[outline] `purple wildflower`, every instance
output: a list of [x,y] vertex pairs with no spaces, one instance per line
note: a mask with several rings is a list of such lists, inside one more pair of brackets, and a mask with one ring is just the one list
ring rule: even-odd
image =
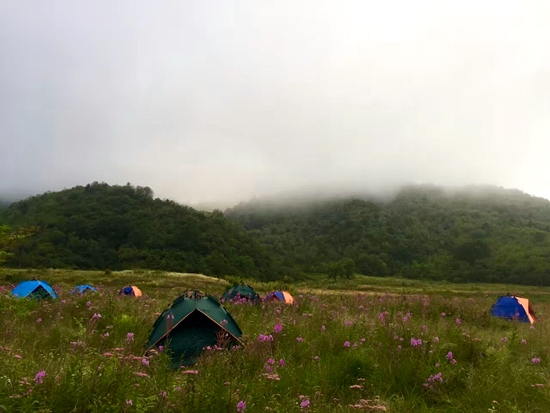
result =
[[418,347],[422,345],[422,339],[418,338],[418,339],[411,338],[411,346],[416,347]]
[[259,334],[258,339],[258,341],[262,342],[273,341],[273,336],[271,335],[267,335]]
[[446,354],[446,359],[452,364],[456,364],[457,362],[453,357],[453,353],[449,351],[447,355]]
[[428,388],[429,387],[435,382],[443,382],[442,375],[441,373],[436,373],[438,374],[432,375],[428,378],[424,384],[424,387]]
[[237,412],[240,413],[244,412],[246,408],[246,403],[242,400],[238,402],[237,407]]
[[42,384],[43,382],[43,378],[47,376],[46,372],[44,371],[39,371],[36,375],[34,379],[35,383]]

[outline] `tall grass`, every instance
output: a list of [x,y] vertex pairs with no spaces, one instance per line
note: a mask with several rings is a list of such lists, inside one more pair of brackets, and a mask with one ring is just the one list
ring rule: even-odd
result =
[[[232,305],[226,306],[243,330],[245,345],[233,350],[206,350],[196,365],[176,371],[168,369],[169,360],[165,353],[144,355],[144,345],[151,327],[159,313],[186,288],[197,287],[218,296],[227,284],[199,277],[180,278],[158,274],[148,275],[143,298],[119,297],[112,286],[117,280],[105,277],[99,293],[77,297],[68,293],[71,284],[89,280],[90,274],[65,272],[58,276],[60,299],[50,301],[37,301],[11,298],[7,286],[0,291],[0,405],[10,412],[231,412],[244,408],[246,412],[350,412],[354,411],[433,412],[550,412],[550,339],[547,333],[548,323],[543,316],[534,326],[492,318],[487,314],[494,297],[441,294],[404,294],[348,293],[314,294],[291,290],[297,300],[294,306],[272,304],[260,306]],[[549,305],[542,299],[533,303],[537,312],[547,313]],[[126,280],[124,275],[118,282],[122,286]],[[267,286],[258,285],[265,292]]]

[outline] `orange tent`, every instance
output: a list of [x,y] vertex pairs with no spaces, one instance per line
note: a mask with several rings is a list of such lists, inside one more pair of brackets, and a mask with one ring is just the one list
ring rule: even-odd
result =
[[508,319],[515,319],[519,321],[528,322],[533,324],[536,320],[532,307],[528,299],[522,297],[506,295],[499,298],[491,308],[490,312],[492,316]]
[[294,303],[294,299],[291,294],[285,291],[278,290],[268,294],[264,299],[263,302],[278,301],[282,302],[286,304],[292,304]]
[[127,286],[120,290],[119,295],[125,295],[130,296],[141,297],[142,295],[142,293],[140,289],[136,286]]

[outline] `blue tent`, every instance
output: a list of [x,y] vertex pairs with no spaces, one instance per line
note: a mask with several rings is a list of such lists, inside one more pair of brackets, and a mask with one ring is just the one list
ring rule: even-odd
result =
[[20,298],[27,297],[35,298],[39,299],[48,298],[58,298],[56,291],[46,282],[41,280],[31,280],[29,281],[24,281],[17,285],[12,291],[12,295]]
[[267,295],[264,299],[264,301],[268,301],[274,298],[276,298],[280,301],[285,301],[282,291],[276,291]]
[[490,313],[492,316],[509,319],[515,319],[524,322],[534,323],[535,319],[534,314],[528,299],[515,296],[501,296],[491,308]]
[[92,286],[88,284],[83,284],[85,285],[79,285],[75,287],[72,291],[72,293],[84,294],[85,293],[89,291],[93,292],[97,292],[97,290]]

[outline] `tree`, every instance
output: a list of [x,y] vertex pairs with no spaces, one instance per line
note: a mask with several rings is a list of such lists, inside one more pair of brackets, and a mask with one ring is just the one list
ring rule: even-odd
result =
[[5,251],[4,252],[5,245],[8,241],[8,238],[10,233],[10,229],[8,226],[4,225],[0,225],[0,265],[1,265],[7,260],[9,256],[14,255]]
[[355,262],[348,258],[342,258],[340,260],[328,263],[325,270],[330,278],[334,279],[336,281],[338,277],[343,278],[352,278],[355,272]]
[[387,264],[381,259],[379,257],[367,254],[361,254],[358,259],[357,264],[357,268],[360,274],[364,275],[377,276],[385,276],[389,274],[389,269]]
[[17,233],[12,232],[10,227],[6,225],[0,225],[0,266],[15,254],[12,253],[5,250],[17,241],[25,238],[33,234],[37,230],[33,227],[20,229]]
[[454,255],[457,260],[465,261],[471,264],[477,261],[490,257],[491,253],[489,246],[485,242],[481,240],[465,241],[457,247]]

